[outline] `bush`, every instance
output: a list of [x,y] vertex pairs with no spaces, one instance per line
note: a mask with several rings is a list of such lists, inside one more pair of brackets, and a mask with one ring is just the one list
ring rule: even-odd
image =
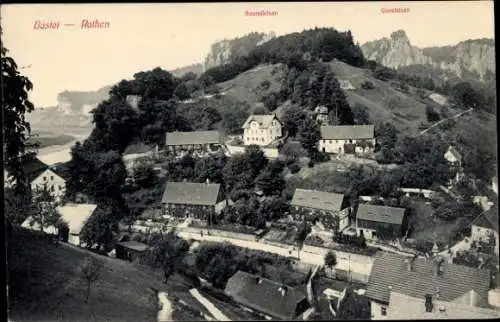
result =
[[315,163],[313,160],[310,160],[308,163],[308,167],[310,168],[314,167]]
[[298,163],[295,162],[290,164],[289,163],[288,167],[292,174],[294,174],[300,171],[301,167]]
[[369,81],[366,81],[362,83],[361,87],[364,89],[374,89],[375,87],[373,83]]
[[436,111],[431,106],[427,105],[426,107],[426,111],[427,121],[430,122],[436,122],[440,120],[441,118],[440,114]]

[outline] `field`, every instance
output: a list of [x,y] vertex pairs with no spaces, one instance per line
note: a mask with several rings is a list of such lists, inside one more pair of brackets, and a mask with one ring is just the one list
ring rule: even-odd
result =
[[[93,287],[89,302],[85,305],[85,283],[79,270],[81,264],[89,253],[83,250],[50,244],[32,232],[22,231],[13,231],[10,249],[12,254],[8,262],[9,268],[9,283],[10,319],[16,321],[53,321],[57,320],[74,321],[156,321],[157,308],[156,297],[150,288],[154,288],[172,295],[186,303],[195,310],[207,312],[188,292],[189,287],[182,282],[182,278],[176,275],[172,277],[167,285],[161,284],[161,276],[156,272],[119,260],[93,254],[102,264],[102,275]],[[180,310],[175,303],[173,317],[177,320],[192,320],[194,314],[185,310]]]

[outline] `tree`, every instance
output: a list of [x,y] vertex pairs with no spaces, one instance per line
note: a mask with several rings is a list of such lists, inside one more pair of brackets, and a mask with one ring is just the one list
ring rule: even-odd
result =
[[33,86],[29,79],[19,73],[17,65],[13,58],[7,56],[8,50],[4,47],[2,41],[1,48],[2,91],[3,145],[4,161],[5,169],[14,185],[14,190],[18,193],[27,194],[28,184],[26,176],[23,171],[23,159],[26,153],[26,146],[31,130],[29,122],[25,118],[25,114],[34,111],[34,106],[28,99],[28,92],[32,90]]
[[256,178],[256,186],[263,192],[265,196],[279,196],[284,188],[285,186],[285,181],[283,173],[284,165],[281,161],[277,160],[269,163]]
[[187,88],[185,83],[183,82],[176,87],[176,88],[172,94],[180,100],[185,100],[191,97],[190,96],[190,95]]
[[108,202],[101,202],[94,212],[87,221],[82,229],[80,236],[81,241],[85,243],[88,248],[92,248],[96,244],[98,250],[103,248],[108,252],[115,235],[118,231],[118,224],[120,220],[128,215],[128,210],[125,205],[119,205],[122,201]]
[[166,234],[157,236],[151,241],[151,246],[145,253],[142,258],[143,262],[155,268],[159,268],[163,269],[164,279],[163,283],[166,284],[170,276],[177,271],[178,271],[181,266],[184,255],[189,251],[189,246],[188,242],[181,238],[171,231]]
[[354,117],[355,124],[360,125],[367,125],[371,124],[370,118],[367,107],[357,104],[355,104],[352,110]]
[[145,162],[141,162],[134,168],[133,173],[134,182],[140,186],[143,187],[151,187],[154,183],[156,178],[151,165]]
[[85,301],[87,304],[90,298],[91,288],[92,284],[96,282],[100,278],[102,269],[102,264],[96,259],[92,255],[85,257],[84,261],[81,266],[80,271],[82,276],[86,283],[87,288],[86,289],[86,296]]
[[300,124],[298,131],[299,140],[302,146],[309,154],[311,156],[318,152],[317,147],[318,142],[321,137],[321,134],[319,126],[312,118],[308,117]]
[[283,123],[283,127],[287,129],[289,136],[295,137],[298,131],[300,126],[307,117],[307,113],[303,109],[296,105],[292,105],[290,108],[285,111],[282,121]]
[[46,185],[41,188],[37,188],[34,193],[34,212],[32,213],[30,225],[38,224],[42,233],[45,228],[54,227],[58,224],[61,219],[61,214],[57,211],[55,199],[51,193]]
[[283,217],[286,213],[290,211],[290,205],[284,197],[270,197],[272,198],[267,198],[262,201],[260,207],[258,211],[259,213],[263,214],[267,221],[274,221]]
[[324,262],[325,266],[329,268],[333,277],[333,269],[337,264],[337,260],[336,253],[332,251],[328,251],[326,255],[325,254]]
[[350,285],[346,290],[345,296],[339,304],[337,312],[337,318],[340,320],[371,320],[371,310],[370,301],[366,297],[356,294]]

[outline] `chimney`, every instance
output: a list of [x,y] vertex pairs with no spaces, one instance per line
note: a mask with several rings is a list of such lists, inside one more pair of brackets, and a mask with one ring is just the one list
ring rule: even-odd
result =
[[207,177],[206,182],[207,185],[210,184],[209,177],[208,179]]
[[282,287],[278,287],[280,288],[278,289],[282,296],[285,296],[287,294],[287,290],[286,286],[280,286]]
[[433,307],[432,296],[431,294],[426,294],[425,297],[425,308],[426,312],[431,312],[433,311]]
[[469,305],[472,307],[476,306],[477,302],[477,295],[475,291],[473,290],[472,289],[469,293]]
[[443,262],[444,264],[444,259],[442,258],[437,258],[434,263],[434,277],[441,276],[443,275],[444,271]]

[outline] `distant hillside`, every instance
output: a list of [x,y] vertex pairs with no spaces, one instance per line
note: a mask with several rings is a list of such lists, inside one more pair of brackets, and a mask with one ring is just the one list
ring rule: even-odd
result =
[[389,38],[383,38],[378,40],[370,41],[362,45],[362,50],[366,58],[377,62],[385,66],[398,69],[404,67],[415,65],[421,65],[431,69],[437,70],[442,72],[441,76],[452,75],[462,79],[471,79],[484,81],[491,77],[496,72],[495,61],[495,43],[493,39],[477,39],[464,41],[452,46],[421,48],[412,45],[404,30],[399,30],[392,33]]
[[177,77],[182,77],[184,74],[189,73],[193,73],[199,75],[204,71],[204,67],[202,63],[198,63],[194,64],[178,68],[170,71],[173,75]]

